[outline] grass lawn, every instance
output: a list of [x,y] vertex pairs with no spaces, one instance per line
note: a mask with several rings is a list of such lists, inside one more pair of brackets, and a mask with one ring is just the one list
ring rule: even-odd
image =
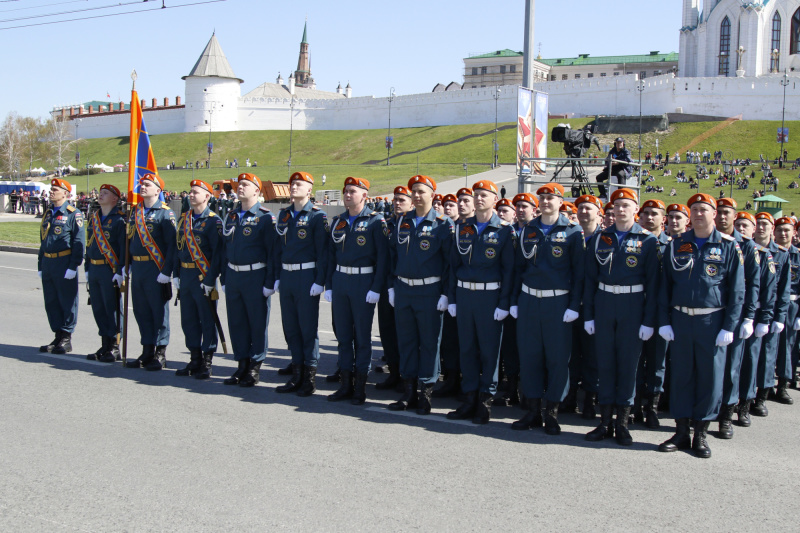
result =
[[40,242],[40,221],[35,222],[6,222],[0,223],[0,243],[6,244],[10,243],[21,244],[27,246],[38,247]]

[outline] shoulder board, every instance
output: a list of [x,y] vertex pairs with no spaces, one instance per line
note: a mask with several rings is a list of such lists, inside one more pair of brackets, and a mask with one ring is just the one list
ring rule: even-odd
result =
[[217,217],[218,215],[213,211],[209,211],[209,217]]
[[316,206],[312,206],[312,211],[320,211],[320,208]]
[[379,214],[379,213],[375,211],[371,211],[373,212],[369,213],[369,216],[375,216]]
[[269,209],[263,206],[261,206],[260,205],[259,210],[264,213],[269,213],[270,211]]
[[437,214],[436,219],[441,221],[445,220],[445,217],[443,215]]
[[753,240],[752,239],[743,235],[742,236],[742,240],[746,242],[749,241]]
[[66,207],[67,211],[71,213],[76,211],[76,209],[75,207],[71,205],[67,205]]
[[652,235],[652,232],[643,228],[642,231],[643,234],[648,235]]
[[726,234],[722,234],[721,232],[721,236],[723,240],[731,241],[735,241],[735,239],[733,236]]
[[788,252],[788,249],[776,243],[776,247],[777,246],[779,250],[786,252]]

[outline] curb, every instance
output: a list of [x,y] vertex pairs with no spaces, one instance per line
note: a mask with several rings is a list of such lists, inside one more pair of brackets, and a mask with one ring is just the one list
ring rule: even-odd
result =
[[31,248],[16,246],[0,245],[0,252],[7,252],[29,254],[38,254],[39,248]]

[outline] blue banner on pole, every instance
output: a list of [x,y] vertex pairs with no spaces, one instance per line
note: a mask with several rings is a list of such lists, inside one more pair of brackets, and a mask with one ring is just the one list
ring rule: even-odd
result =
[[788,143],[789,141],[789,128],[777,128],[777,142],[780,143]]

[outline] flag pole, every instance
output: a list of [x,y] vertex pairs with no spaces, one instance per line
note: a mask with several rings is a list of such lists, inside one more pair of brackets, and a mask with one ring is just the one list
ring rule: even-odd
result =
[[135,138],[138,142],[138,132],[135,130],[139,127],[135,124],[134,107],[134,103],[138,98],[135,88],[135,82],[138,77],[134,69],[131,75],[132,83],[131,104],[130,109],[131,121],[130,125],[128,175],[128,190],[126,206],[126,232],[125,255],[125,264],[123,272],[123,320],[122,343],[122,358],[123,366],[127,366],[127,338],[129,302],[130,256],[130,226],[133,210],[131,204],[134,199],[133,188],[133,178],[136,171],[136,143]]

